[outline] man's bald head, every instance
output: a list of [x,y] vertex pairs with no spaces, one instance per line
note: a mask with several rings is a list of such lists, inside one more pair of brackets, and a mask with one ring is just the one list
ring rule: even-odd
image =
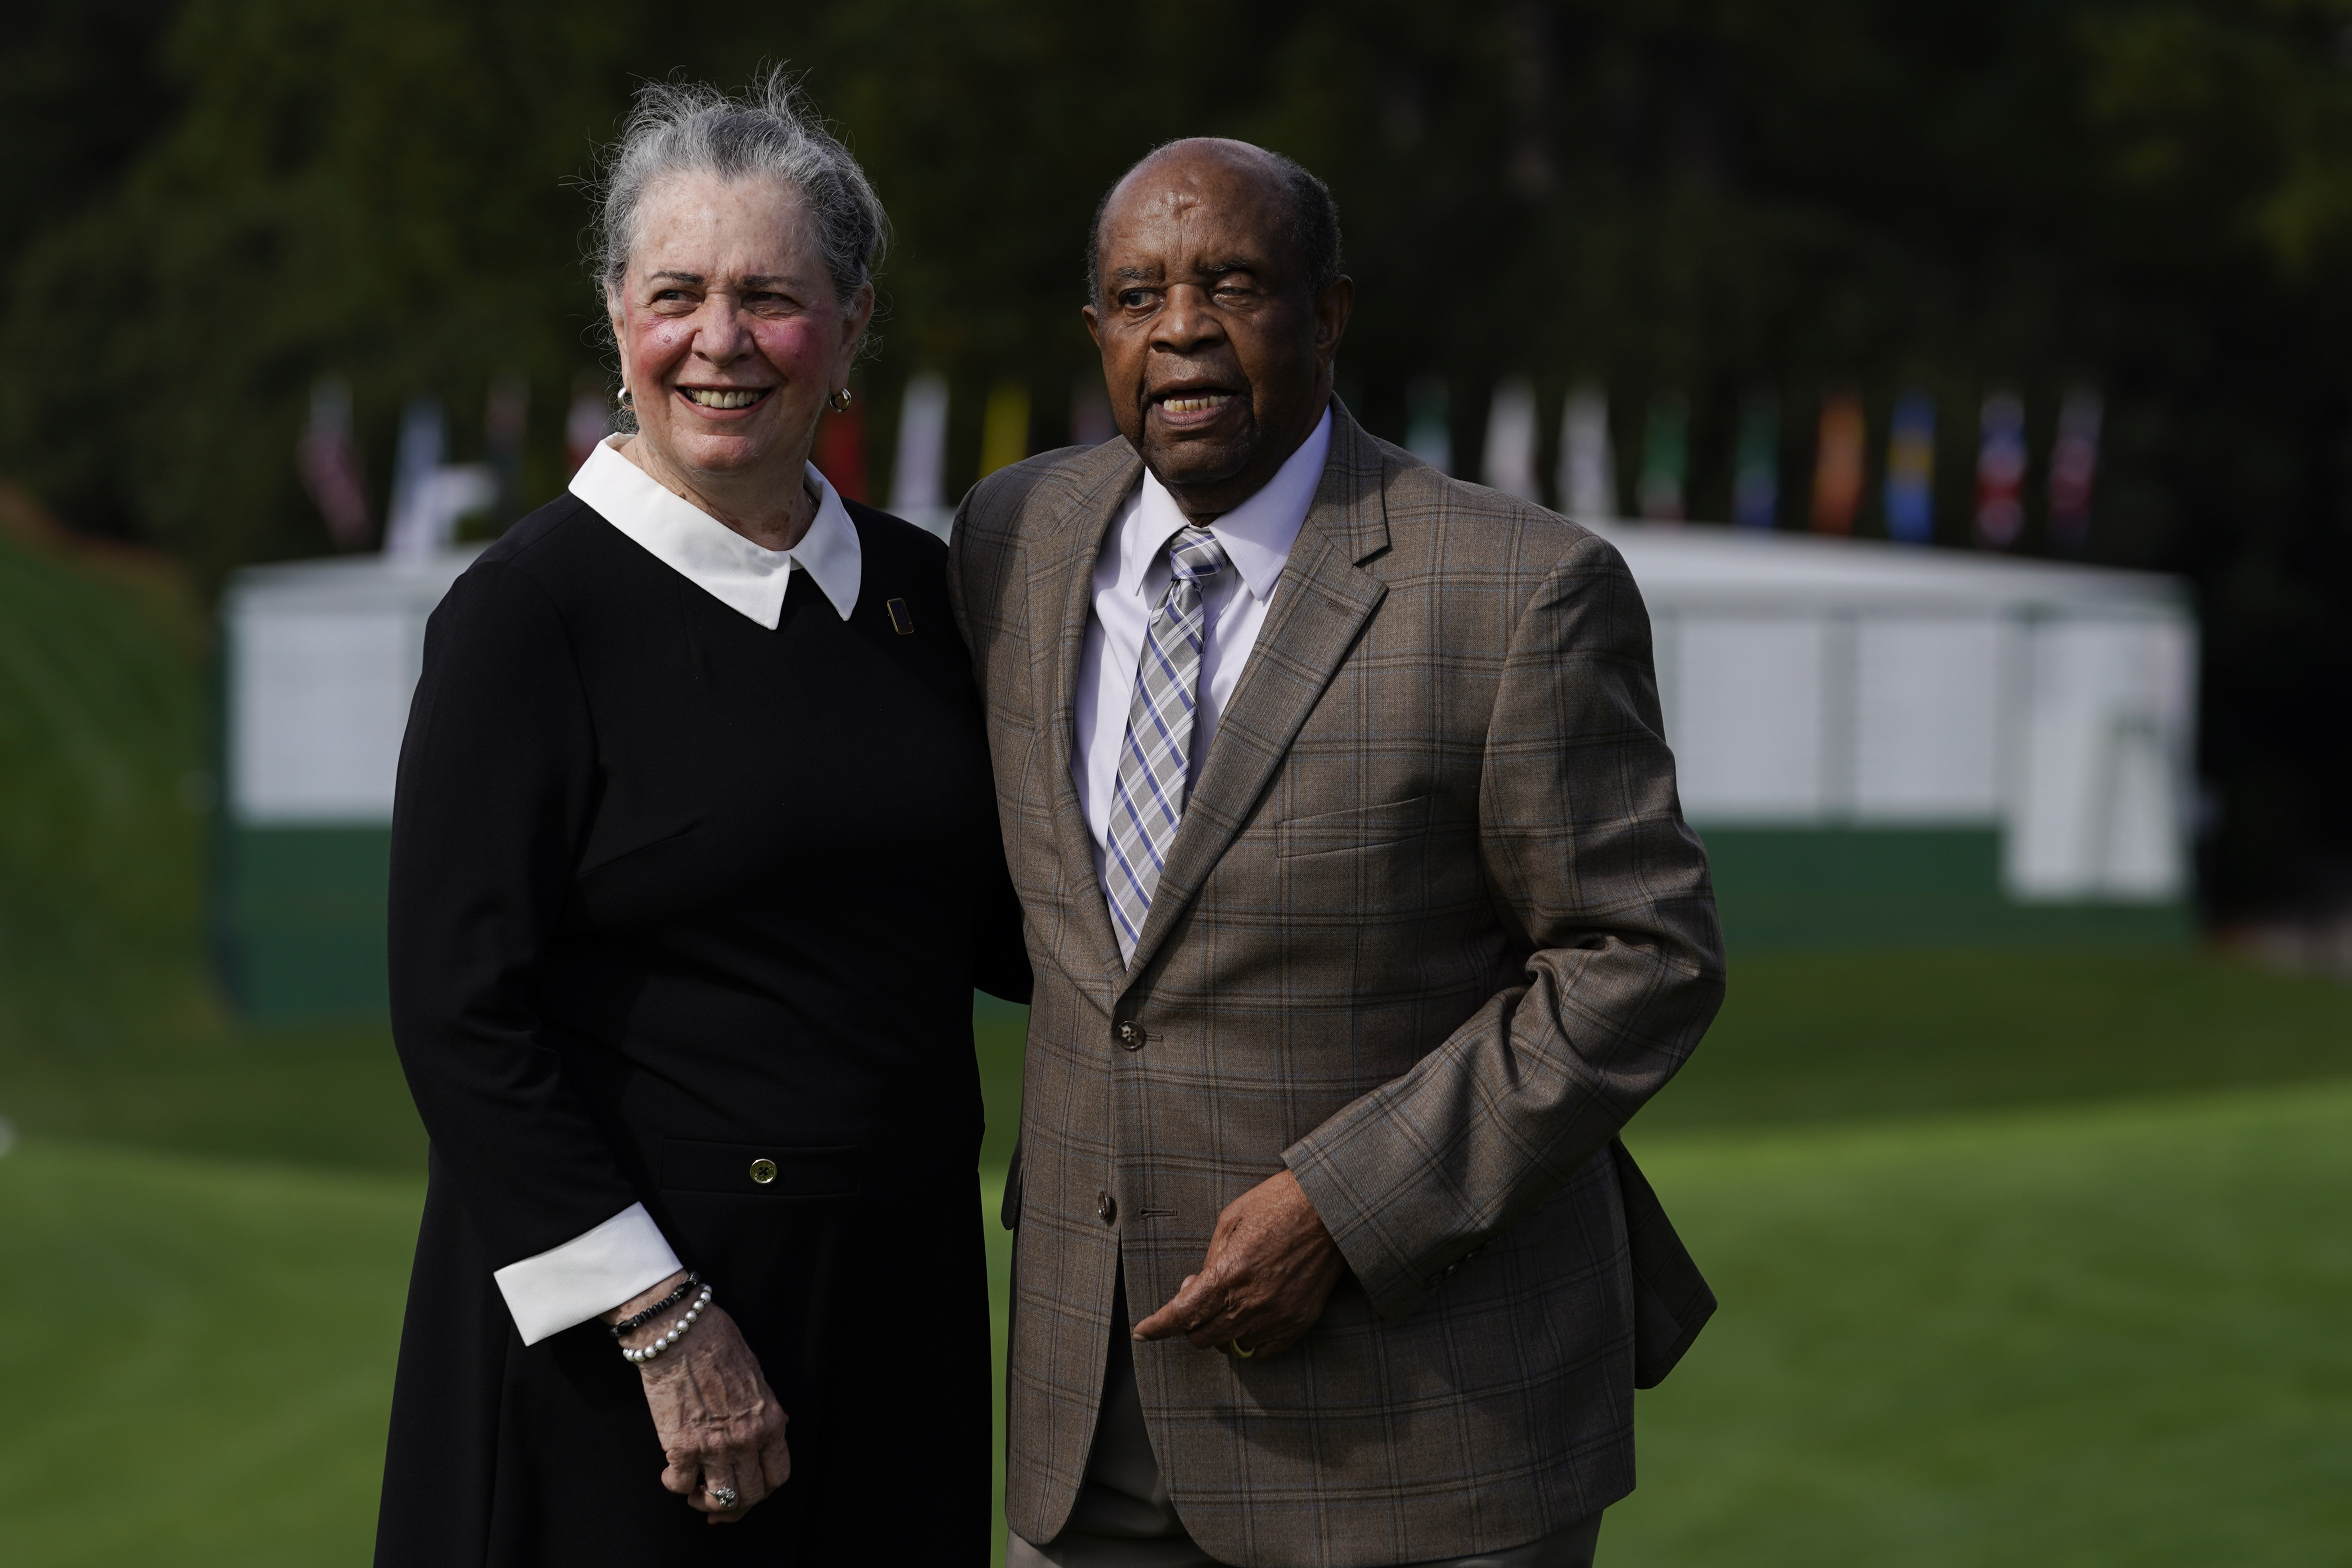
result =
[[1352,283],[1339,273],[1337,214],[1323,184],[1291,161],[1244,142],[1199,140],[1171,143],[1133,167],[1105,198],[1090,246],[1090,303],[1080,312],[1101,353],[1114,421],[1187,515],[1199,523],[1222,514],[1260,489],[1316,427],[1330,405],[1333,361],[1352,307]]
[[1102,248],[1104,226],[1115,203],[1129,189],[1151,184],[1154,174],[1183,176],[1222,168],[1262,178],[1283,217],[1283,238],[1310,294],[1320,296],[1341,273],[1341,238],[1336,203],[1325,184],[1296,161],[1237,139],[1187,138],[1161,145],[1133,164],[1102,196],[1095,211],[1087,249],[1088,302],[1098,310],[1103,302]]

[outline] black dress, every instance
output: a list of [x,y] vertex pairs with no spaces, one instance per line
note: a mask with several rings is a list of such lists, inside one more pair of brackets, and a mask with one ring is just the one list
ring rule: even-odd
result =
[[[993,809],[981,713],[947,601],[944,547],[907,523],[852,504],[864,561],[856,610],[845,624],[806,572],[795,571],[772,632],[718,601],[569,496],[520,523],[459,579],[434,616],[401,763],[394,837],[389,949],[395,1039],[432,1143],[428,1190],[400,1354],[375,1562],[385,1568],[628,1563],[983,1563],[989,1545],[990,1400],[984,1266],[975,1165],[982,1117],[970,1023],[973,987],[1024,1000],[1029,978]],[[664,1460],[637,1374],[594,1321],[522,1346],[491,1273],[567,1243],[639,1200],[739,1324],[788,1415],[793,1478],[737,1525],[713,1527],[657,1482]],[[755,1159],[779,1167],[764,1185],[749,1175]]]

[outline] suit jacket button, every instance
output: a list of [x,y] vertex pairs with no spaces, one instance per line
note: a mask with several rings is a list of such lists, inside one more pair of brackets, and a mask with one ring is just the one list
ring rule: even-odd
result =
[[1147,1038],[1146,1032],[1130,1019],[1119,1023],[1117,1031],[1117,1037],[1121,1045],[1130,1050],[1139,1049],[1145,1043]]
[[1117,1212],[1117,1204],[1115,1198],[1107,1191],[1098,1194],[1097,1204],[1097,1215],[1107,1226],[1115,1222]]
[[749,1168],[751,1181],[762,1185],[772,1183],[777,1174],[777,1167],[772,1160],[763,1157],[753,1160]]

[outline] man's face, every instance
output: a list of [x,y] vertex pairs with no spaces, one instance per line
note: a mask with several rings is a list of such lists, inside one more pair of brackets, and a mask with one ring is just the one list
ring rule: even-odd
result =
[[1100,239],[1100,306],[1083,312],[1101,353],[1112,413],[1119,427],[1189,514],[1202,519],[1220,515],[1261,488],[1313,428],[1330,395],[1331,366],[1352,294],[1344,278],[1318,300],[1286,236],[1284,194],[1272,173],[1217,143],[1185,143],[1162,153],[1129,174],[1105,211]]

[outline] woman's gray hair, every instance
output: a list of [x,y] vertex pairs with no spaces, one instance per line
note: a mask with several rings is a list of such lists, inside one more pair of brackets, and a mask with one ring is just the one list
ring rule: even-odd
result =
[[640,89],[618,142],[610,152],[598,186],[594,241],[600,281],[606,291],[617,291],[625,278],[644,194],[658,181],[681,174],[710,174],[730,178],[766,176],[792,186],[804,205],[839,302],[845,306],[872,276],[887,240],[887,216],[860,165],[808,105],[796,82],[781,64],[770,69],[738,96],[704,84],[649,83]]

